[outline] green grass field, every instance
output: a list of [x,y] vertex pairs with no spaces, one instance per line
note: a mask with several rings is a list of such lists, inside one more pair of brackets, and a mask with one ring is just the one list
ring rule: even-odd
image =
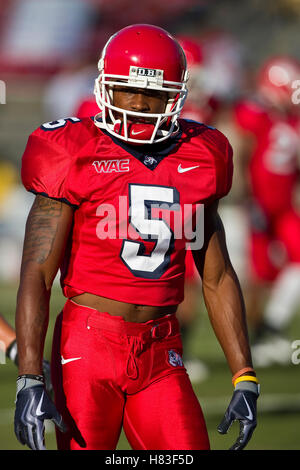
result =
[[[274,366],[264,369],[258,369],[258,373],[261,384],[261,395],[258,406],[258,426],[247,448],[249,450],[300,450],[299,434],[300,428],[300,365],[291,364],[284,366]],[[234,424],[226,436],[219,435],[216,429],[224,413],[232,393],[231,377],[229,370],[205,313],[200,305],[198,318],[191,333],[188,348],[190,352],[204,361],[210,372],[205,380],[200,383],[195,383],[194,388],[201,404],[205,415],[212,449],[219,450],[228,449],[235,439],[238,433],[238,424]],[[24,447],[19,444],[14,436],[13,423],[15,392],[15,381],[17,374],[15,366],[8,362],[0,365],[0,450],[24,450]],[[13,325],[16,293],[17,288],[13,285],[0,285],[1,312]],[[51,338],[55,318],[64,303],[64,299],[56,286],[53,290],[51,305],[51,315],[46,344],[45,357],[50,358]],[[296,315],[290,328],[290,336],[291,342],[300,338],[300,315]],[[49,450],[56,449],[54,428],[50,422],[46,429],[46,443]],[[125,436],[122,433],[117,449],[124,450],[130,449]]]

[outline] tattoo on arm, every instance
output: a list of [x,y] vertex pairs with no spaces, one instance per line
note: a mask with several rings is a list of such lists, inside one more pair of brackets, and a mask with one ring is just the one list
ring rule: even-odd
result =
[[29,262],[35,262],[39,264],[43,264],[51,254],[58,226],[58,222],[62,213],[62,202],[40,196],[37,196],[29,214],[26,226],[26,233],[23,252],[23,265]]

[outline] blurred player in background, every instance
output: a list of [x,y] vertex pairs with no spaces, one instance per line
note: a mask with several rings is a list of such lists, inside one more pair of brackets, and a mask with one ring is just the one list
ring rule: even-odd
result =
[[[7,322],[3,315],[0,314],[0,348],[4,346],[4,352],[7,358],[11,360],[18,367],[18,352],[15,329]],[[50,362],[43,358],[43,372],[45,379],[45,385],[48,392],[51,397],[53,390],[51,379]]]
[[185,119],[189,119],[209,125],[215,122],[216,114],[219,106],[219,102],[209,84],[209,73],[206,56],[204,56],[203,45],[201,42],[201,38],[190,36],[178,36],[177,39],[183,50],[186,56],[189,74],[188,87],[188,94],[182,114]]
[[17,352],[16,335],[15,331],[10,324],[6,321],[4,317],[0,313],[0,343],[4,348],[4,352],[9,359],[13,361],[17,366]]
[[250,136],[252,145],[247,159],[246,178],[250,200],[250,230],[249,251],[251,264],[252,306],[248,311],[250,320],[254,333],[252,350],[256,365],[268,365],[274,362],[283,363],[290,360],[290,342],[284,338],[284,332],[299,302],[300,290],[300,230],[299,193],[300,119],[299,106],[295,105],[292,98],[293,84],[300,76],[299,62],[287,56],[276,56],[268,59],[259,71],[257,78],[256,96],[241,100],[235,107],[235,120],[246,136]]

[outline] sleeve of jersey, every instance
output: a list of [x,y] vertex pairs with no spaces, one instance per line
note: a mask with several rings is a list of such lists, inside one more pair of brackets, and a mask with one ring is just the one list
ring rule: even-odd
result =
[[227,195],[230,190],[232,185],[233,171],[233,151],[231,146],[229,142],[225,136],[220,133],[222,137],[219,141],[219,144],[215,152],[215,166],[216,184],[215,199],[220,199]]
[[22,158],[22,164],[21,175],[23,184],[26,189],[32,193],[58,200],[75,207],[80,204],[80,196],[68,186],[68,176],[71,162],[71,158],[63,148],[52,142],[33,133],[28,140],[26,148]]

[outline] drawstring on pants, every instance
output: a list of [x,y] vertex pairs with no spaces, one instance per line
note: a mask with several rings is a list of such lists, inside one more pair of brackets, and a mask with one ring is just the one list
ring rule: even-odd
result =
[[[176,325],[172,331],[172,323],[169,321],[162,324],[158,323],[152,326],[151,330],[146,331],[139,336],[135,336],[133,335],[127,336],[127,339],[129,347],[129,353],[127,358],[126,371],[127,376],[135,381],[138,378],[139,374],[136,358],[143,350],[145,345],[149,342],[162,339],[168,337],[173,333],[176,328]],[[179,330],[179,325],[177,327]]]
[[141,353],[143,348],[142,347],[143,344],[141,339],[137,337],[133,336],[129,337],[127,337],[129,346],[130,346],[129,352],[127,360],[126,369],[127,376],[132,379],[135,380],[137,379],[139,374],[138,367],[136,361],[136,356]]

